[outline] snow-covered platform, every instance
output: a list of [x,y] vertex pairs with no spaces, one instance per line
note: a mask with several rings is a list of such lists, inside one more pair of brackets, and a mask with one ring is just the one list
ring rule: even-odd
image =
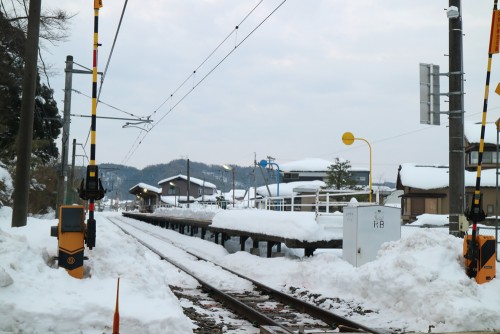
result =
[[136,219],[165,228],[177,229],[182,234],[188,233],[192,236],[199,234],[204,239],[207,231],[213,234],[215,242],[223,245],[229,237],[240,237],[241,250],[245,250],[245,244],[248,238],[252,239],[254,249],[258,248],[259,242],[267,242],[267,257],[271,257],[274,245],[280,253],[282,244],[289,248],[296,248],[303,249],[306,256],[312,255],[315,250],[321,248],[342,248],[342,232],[328,230],[316,222],[314,213],[308,212],[277,212],[261,210],[228,210],[219,212],[210,218],[171,217],[173,216],[142,213],[123,212],[123,216]]

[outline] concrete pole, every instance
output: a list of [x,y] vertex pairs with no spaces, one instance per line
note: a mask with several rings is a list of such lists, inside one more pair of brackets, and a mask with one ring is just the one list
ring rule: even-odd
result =
[[[71,99],[72,83],[73,57],[69,54],[66,58],[65,79],[64,109],[61,154],[61,167],[58,184],[58,199],[56,204],[57,208],[61,205],[68,204],[67,192],[68,184],[67,173],[68,165],[70,126]],[[56,217],[58,217],[58,209],[56,211]]]
[[73,139],[72,148],[72,162],[71,166],[70,175],[68,182],[67,193],[70,194],[70,203],[67,204],[73,204],[75,198],[74,197],[75,193],[73,189],[74,181],[75,158],[76,152],[76,139]]
[[37,68],[41,4],[41,0],[30,0],[28,22],[27,38],[25,48],[25,63],[22,90],[21,117],[16,141],[17,151],[16,174],[14,183],[12,227],[21,227],[27,225],[27,218],[30,178],[30,163],[31,159],[33,127],[35,103],[35,98],[37,78]]
[[464,175],[465,166],[464,149],[464,125],[463,82],[462,37],[463,33],[462,29],[461,0],[449,0],[449,6],[454,6],[458,8],[459,14],[458,18],[449,18],[449,89],[450,93],[449,100],[449,194],[449,233],[453,235],[459,236],[459,216],[465,212]]

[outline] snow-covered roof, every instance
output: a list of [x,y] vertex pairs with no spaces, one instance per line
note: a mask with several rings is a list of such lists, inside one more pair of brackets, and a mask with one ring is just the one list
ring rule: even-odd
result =
[[[190,177],[190,182],[206,188],[211,188],[216,189],[216,185],[212,183],[196,178],[192,177]],[[187,176],[180,174],[169,178],[167,178],[158,182],[158,186],[168,182],[179,178],[187,181]]]
[[326,171],[331,164],[332,166],[332,162],[327,160],[316,158],[311,158],[309,159],[299,160],[286,163],[280,164],[280,170],[284,172],[299,171]]
[[[293,196],[297,194],[297,189],[304,188],[310,189],[313,188],[318,189],[321,187],[325,187],[326,183],[322,181],[317,180],[313,181],[301,181],[285,183],[279,183],[279,193],[280,197],[285,196]],[[269,196],[266,186],[262,186],[257,188],[257,193],[265,197]],[[277,197],[277,184],[269,184],[269,190],[271,193],[271,197]]]
[[[302,160],[294,161],[280,164],[280,170],[283,172],[325,172],[329,169],[327,168],[336,162],[317,158],[308,158]],[[370,169],[354,167],[351,166],[351,170],[356,171],[367,171]],[[344,163],[345,159],[338,158]]]
[[[472,144],[476,143],[477,144],[480,142],[481,130],[482,125],[473,123],[464,123],[464,135],[468,142]],[[497,141],[497,132],[496,125],[491,123],[485,124],[484,143],[488,144],[492,144],[496,145]]]
[[161,188],[156,187],[145,183],[138,183],[129,189],[129,191],[131,191],[135,188],[141,188],[146,189],[149,191],[154,192],[159,194],[163,193],[162,192]]
[[[432,189],[445,188],[449,187],[449,167],[445,166],[419,165],[411,163],[406,163],[401,165],[401,168],[399,172],[400,179],[403,186],[428,190]],[[481,185],[487,187],[496,187],[496,169],[489,169],[481,171]],[[477,175],[476,171],[465,171],[464,178],[465,187],[475,187]]]
[[[235,198],[244,198],[246,194],[246,190],[242,189],[236,189],[234,190]],[[233,190],[231,188],[231,190],[223,194],[227,198],[232,198],[233,194]]]

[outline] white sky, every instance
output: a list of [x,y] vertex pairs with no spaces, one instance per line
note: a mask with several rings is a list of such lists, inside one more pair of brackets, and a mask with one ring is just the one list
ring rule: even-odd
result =
[[[373,328],[399,328],[407,331],[426,332],[433,326],[432,332],[446,332],[476,330],[494,330],[500,327],[499,278],[480,286],[466,276],[462,254],[462,240],[449,235],[446,229],[433,229],[403,228],[401,240],[385,243],[378,252],[377,259],[356,268],[342,259],[341,250],[317,252],[313,257],[303,258],[284,257],[271,259],[251,255],[247,252],[230,253],[212,242],[181,235],[176,232],[135,221],[136,226],[143,226],[178,245],[267,284],[276,289],[287,291],[292,287],[318,295],[318,299],[324,298],[323,307],[331,306],[332,312],[344,316]],[[120,333],[192,333],[193,324],[182,312],[181,306],[192,306],[185,300],[179,301],[167,286],[172,285],[192,289],[198,284],[191,278],[149,252],[106,219],[107,213],[96,213],[97,227],[97,240],[95,249],[84,253],[90,259],[84,263],[92,277],[80,280],[69,277],[64,269],[51,268],[45,262],[57,252],[57,239],[50,236],[50,226],[56,225],[57,220],[29,218],[27,227],[10,228],[12,208],[2,207],[0,214],[0,332],[49,332],[64,333],[83,332],[87,334],[110,332],[115,304],[116,280],[120,276]],[[175,248],[144,233],[138,233],[141,238],[166,254],[172,255],[184,265],[193,268],[210,283],[219,288],[240,291],[248,285],[240,280],[219,273],[212,265],[196,260]],[[223,223],[236,217],[241,224],[246,225],[257,218],[243,210],[228,210],[218,223]],[[272,228],[276,220],[275,213],[262,211],[268,224],[258,224],[264,233]],[[210,315],[215,320],[228,322],[227,314],[216,311]],[[351,310],[356,307],[374,312],[361,315]],[[304,234],[311,229],[311,223],[306,221],[303,227]],[[227,242],[228,248],[239,249],[237,243]],[[301,255],[298,251],[287,250],[288,255]],[[247,333],[258,333],[258,329],[249,327]],[[298,224],[294,223],[294,229],[299,230]],[[495,274],[499,277],[499,266]]]
[[[156,125],[134,153],[130,154],[140,129],[122,129],[123,122],[104,120],[97,121],[97,163],[111,162],[128,164],[139,168],[183,157],[204,163],[252,165],[255,152],[258,161],[270,154],[282,163],[309,158],[332,160],[337,156],[349,160],[353,166],[369,167],[369,153],[366,143],[357,140],[351,147],[342,144],[341,137],[346,130],[372,144],[374,182],[384,180],[395,181],[399,163],[448,164],[448,135],[447,116],[442,116],[442,126],[428,126],[419,124],[419,62],[439,64],[444,73],[448,68],[448,23],[445,10],[449,1],[422,0],[417,3],[393,0],[382,1],[364,0],[353,2],[330,0],[307,1],[289,0],[279,9],[161,122],[156,123],[194,85],[282,1],[270,0],[263,2],[213,58],[207,62],[185,86],[152,117]],[[102,101],[137,115],[150,115],[173,92],[252,9],[258,1],[207,0],[203,1],[170,0],[166,1],[145,0],[129,2],[100,97]],[[466,121],[480,121],[483,102],[492,1],[462,1],[463,11]],[[51,56],[44,57],[60,75],[51,79],[61,113],[63,109],[64,62],[66,55],[71,54],[77,62],[88,67],[92,66],[93,8],[88,1],[66,1],[46,0],[42,6],[56,6],[78,14],[73,20],[70,40],[56,48],[50,47]],[[105,1],[99,17],[99,71],[104,71],[124,1]],[[87,141],[90,119],[74,117],[71,126],[71,137],[83,144]],[[72,113],[88,115],[92,112],[89,98],[73,93]],[[74,75],[73,88],[91,96],[91,76]],[[488,121],[497,120],[500,101],[496,94],[491,94]],[[100,116],[129,117],[102,104],[97,108]],[[493,90],[498,81],[496,56],[494,56],[491,83]],[[442,92],[447,91],[447,80],[441,80]],[[442,98],[442,110],[449,108]]]

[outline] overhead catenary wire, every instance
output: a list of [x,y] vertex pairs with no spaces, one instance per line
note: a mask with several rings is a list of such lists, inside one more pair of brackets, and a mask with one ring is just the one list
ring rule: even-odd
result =
[[[113,109],[121,112],[133,117],[142,117],[126,111],[124,110],[109,104],[103,101],[98,99],[98,103],[100,103],[109,107]],[[72,89],[72,91],[78,94],[86,97],[90,99],[92,98],[92,97],[75,89]]]
[[[122,163],[126,163],[131,158],[145,138],[163,119],[167,116],[208,77],[238,48],[280,8],[288,0],[284,0],[277,6],[237,44],[214,66],[187,92],[173,105],[169,109],[158,121],[154,123],[148,131],[141,132],[138,137],[138,138],[124,158]],[[166,102],[173,98],[175,92],[177,92],[197,71],[215,52],[239,27],[263,1],[261,0],[232,31],[202,63],[197,69],[193,71],[173,93],[169,95],[169,97],[161,103],[159,107],[155,109],[151,116],[155,114]]]
[[103,85],[111,59],[116,43],[117,39],[120,29],[125,12],[127,6],[128,0],[125,0],[124,4],[120,18],[117,29],[115,33],[115,34],[112,46],[107,61],[104,72],[103,73],[101,77],[98,94],[97,95],[97,102],[99,102],[99,97],[100,97]]
[[158,110],[162,108],[165,103],[172,99],[175,94],[192,78],[193,78],[196,73],[220,48],[230,37],[236,31],[257,8],[264,0],[260,0],[254,7],[235,27],[214,49],[193,71],[165,100],[151,113],[150,117],[154,115]]

